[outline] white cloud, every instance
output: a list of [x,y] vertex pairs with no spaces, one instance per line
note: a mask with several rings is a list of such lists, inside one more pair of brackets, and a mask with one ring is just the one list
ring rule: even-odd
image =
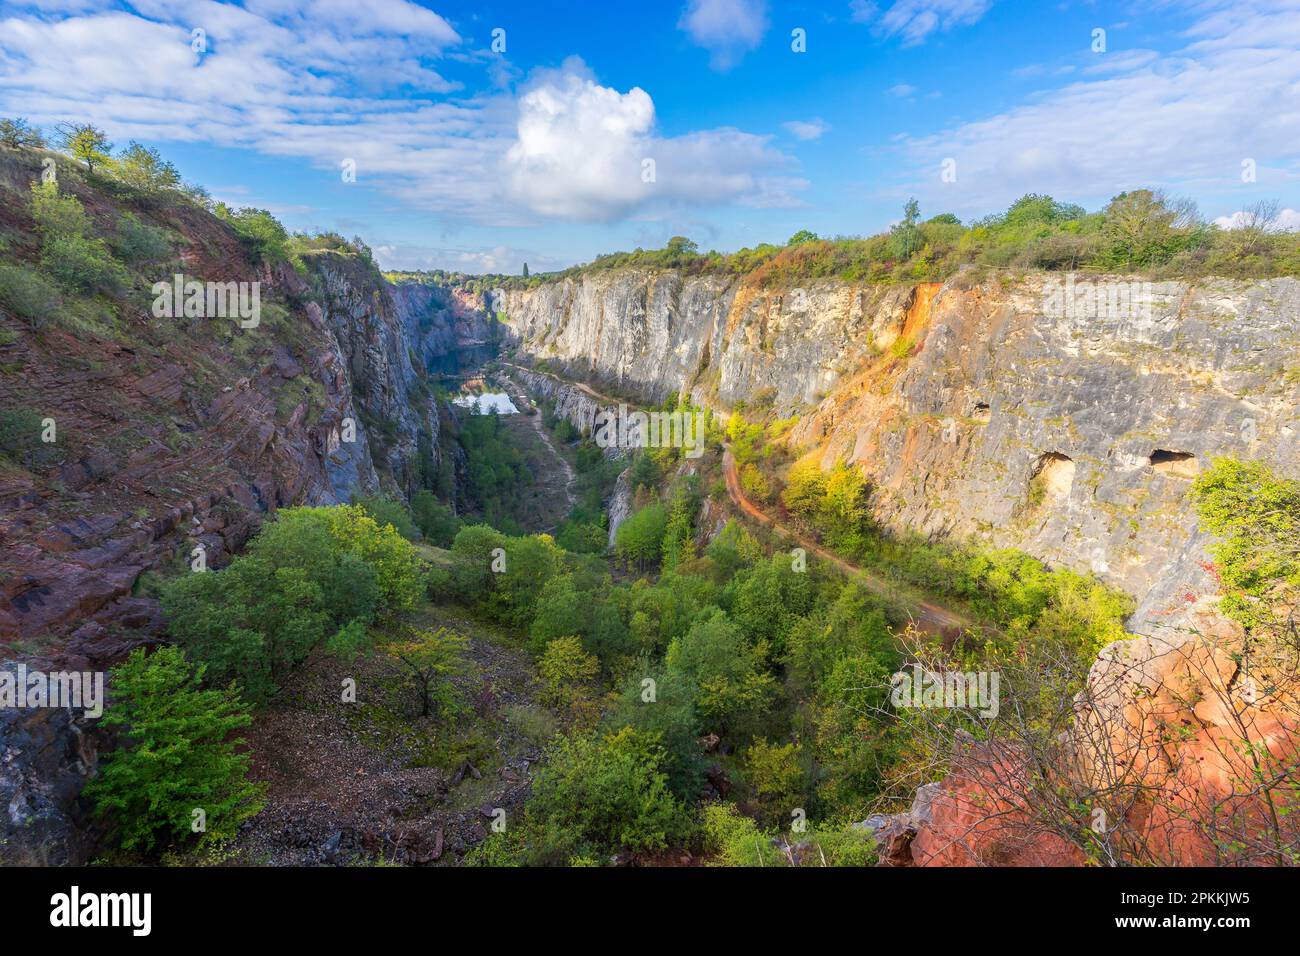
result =
[[[1073,82],[1012,110],[928,136],[905,138],[903,149],[908,168],[897,191],[913,193],[946,209],[986,212],[1030,190],[1078,201],[1103,201],[1121,190],[1152,185],[1206,193],[1240,191],[1243,160],[1254,159],[1263,195],[1278,195],[1300,180],[1300,111],[1283,107],[1295,103],[1300,84],[1300,24],[1296,0],[1262,0],[1250,10],[1221,0],[1188,31],[1189,45],[1157,59],[1144,55],[1119,61],[1120,68],[1104,76]],[[957,182],[941,185],[938,171],[945,157],[957,161]]]
[[[1278,217],[1272,228],[1277,231],[1287,231],[1300,230],[1300,211],[1290,208],[1279,210]],[[1224,229],[1233,229],[1240,228],[1248,223],[1251,217],[1247,211],[1242,210],[1233,213],[1229,216],[1222,216],[1215,218],[1214,223]]]
[[906,46],[920,44],[936,30],[946,31],[958,26],[976,23],[992,5],[992,0],[896,0],[882,11],[879,5],[871,0],[850,0],[850,18],[853,22],[870,24],[877,33],[883,36],[901,36]]
[[544,272],[562,268],[564,263],[531,250],[502,245],[480,249],[461,247],[431,247],[391,242],[374,246],[373,251],[382,269],[400,271],[444,269],[479,274],[515,274],[520,272],[524,263],[528,264],[531,272]]
[[505,168],[511,196],[536,213],[551,217],[589,221],[608,221],[636,214],[653,215],[672,205],[735,202],[753,206],[794,205],[794,194],[804,183],[781,174],[789,159],[769,146],[768,139],[725,127],[667,139],[656,135],[654,105],[648,94],[636,87],[624,94],[595,82],[580,64],[569,64],[562,70],[541,72],[520,99],[517,139],[505,155]]
[[712,68],[720,70],[730,69],[750,50],[757,48],[769,26],[766,0],[689,0],[678,22],[679,28],[687,32],[696,44],[710,51]]
[[806,141],[818,139],[830,129],[830,125],[818,117],[807,121],[793,120],[782,124],[784,129],[798,139]]
[[904,83],[898,83],[888,89],[887,92],[899,98],[906,98],[912,96],[917,92],[917,88],[911,85]]
[[[654,215],[674,203],[790,205],[801,181],[776,174],[790,161],[763,138],[725,127],[664,139],[654,132],[654,108],[648,93],[636,88],[625,93],[599,86],[578,60],[526,87],[522,99],[495,84],[509,73],[496,67],[502,58],[469,52],[445,18],[406,0],[357,3],[352,0],[248,0],[244,7],[207,0],[135,0],[135,10],[91,13],[50,20],[28,4],[0,20],[0,115],[20,115],[47,127],[59,121],[91,119],[119,143],[131,138],[158,144],[185,140],[246,149],[338,172],[344,159],[356,160],[357,188],[378,190],[411,206],[455,220],[516,227],[549,217],[602,221],[622,215]],[[485,92],[466,93],[439,72],[450,53],[463,68],[483,68]],[[657,184],[641,183],[641,158],[657,160]],[[207,53],[191,50],[191,29],[206,31]]]

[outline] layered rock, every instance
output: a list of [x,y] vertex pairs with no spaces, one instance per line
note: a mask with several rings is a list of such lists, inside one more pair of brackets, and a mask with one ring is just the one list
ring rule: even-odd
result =
[[[489,337],[493,324],[469,296],[429,287],[393,286],[355,255],[312,253],[304,276],[287,266],[258,266],[229,227],[201,209],[180,204],[167,222],[181,238],[180,267],[188,277],[260,283],[261,316],[257,327],[241,328],[232,319],[159,318],[124,303],[98,334],[78,334],[51,316],[37,329],[0,310],[0,409],[53,425],[55,440],[41,452],[24,468],[0,462],[0,665],[20,661],[45,670],[106,670],[134,647],[157,639],[162,627],[157,602],[138,592],[144,574],[201,562],[218,569],[255,533],[264,516],[283,506],[345,502],[359,491],[409,491],[415,465],[438,467],[440,412],[428,389],[419,388],[420,370],[451,362]],[[94,764],[94,726],[75,712],[43,708],[4,712],[0,732],[0,861],[82,862],[93,841],[73,800]],[[110,231],[123,213],[110,198],[84,183],[69,182],[61,188],[78,196],[92,218]],[[8,203],[41,174],[38,166],[22,169],[9,154],[0,166],[0,193]],[[10,208],[20,233],[11,254],[36,257],[24,203],[16,199]]]
[[1263,458],[1284,474],[1300,474],[1300,383],[1295,356],[1300,339],[1300,283],[1293,279],[1146,283],[1123,277],[1090,277],[1096,288],[1123,293],[1114,301],[1070,299],[1066,291],[1083,289],[1083,278],[1040,275],[975,282],[962,275],[942,286],[882,287],[819,280],[800,288],[753,288],[738,279],[616,269],[506,294],[507,323],[518,354],[569,376],[649,402],[679,391],[724,411],[740,400],[803,416],[792,440],[828,466],[841,459],[859,464],[874,481],[877,517],[886,528],[936,536],[981,537],[995,546],[1016,546],[1048,562],[1094,574],[1135,596],[1139,606],[1130,626],[1140,634],[1182,624],[1187,610],[1213,588],[1204,571],[1205,543],[1187,499],[1189,480],[1215,453]]

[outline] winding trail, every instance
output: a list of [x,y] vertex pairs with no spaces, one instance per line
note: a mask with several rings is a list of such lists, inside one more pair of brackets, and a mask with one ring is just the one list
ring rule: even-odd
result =
[[[900,607],[920,630],[944,638],[954,637],[962,631],[978,629],[980,625],[969,617],[948,607],[920,596],[909,588],[890,582],[878,573],[858,566],[822,546],[810,538],[783,524],[763,510],[743,493],[739,481],[735,460],[727,446],[724,450],[723,467],[726,485],[730,498],[739,510],[752,519],[798,542],[800,546],[834,565],[846,574],[859,580],[873,593]],[[583,383],[568,380],[549,372],[527,369],[531,372],[544,375],[558,382],[578,389],[601,404],[614,405],[619,404]],[[503,362],[508,367],[525,368],[508,362]]]
[[975,622],[951,609],[937,603],[920,598],[889,582],[878,574],[851,563],[791,528],[779,522],[746,496],[740,486],[735,461],[730,448],[725,448],[723,462],[726,486],[733,503],[749,517],[797,541],[800,546],[833,564],[850,576],[858,579],[872,592],[901,605],[916,626],[926,632],[945,637],[976,627]]
[[[555,460],[565,479],[563,489],[567,504],[564,510],[565,516],[570,513],[577,501],[575,489],[577,477],[572,465],[556,446],[553,436],[543,424],[540,412],[525,389],[507,373],[503,373],[502,379],[511,386],[516,393],[510,397],[520,409],[522,416],[537,434],[541,443]],[[537,529],[542,532],[551,533],[558,527],[557,523],[545,528]],[[533,410],[535,414],[526,414],[529,409]]]

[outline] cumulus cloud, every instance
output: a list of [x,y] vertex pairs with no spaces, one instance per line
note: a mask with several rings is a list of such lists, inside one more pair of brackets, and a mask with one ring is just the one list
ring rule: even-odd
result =
[[904,83],[898,83],[888,89],[887,92],[899,98],[906,98],[912,96],[917,92],[917,88],[911,85]]
[[769,26],[765,0],[689,0],[679,20],[678,26],[688,34],[696,44],[710,51],[712,68],[725,71],[736,65],[745,53],[759,45]]
[[636,87],[625,93],[599,85],[583,68],[570,64],[563,70],[542,72],[520,98],[516,140],[504,158],[512,196],[535,212],[550,217],[590,221],[608,221],[636,214],[653,214],[673,205],[734,202],[754,206],[792,205],[803,182],[781,173],[789,160],[769,145],[768,138],[725,127],[671,138],[656,136],[654,103],[646,92]]
[[[906,172],[897,189],[957,210],[988,211],[1030,190],[1082,201],[1103,200],[1125,189],[1154,185],[1206,193],[1242,190],[1241,172],[1247,159],[1256,167],[1259,189],[1276,193],[1300,179],[1300,112],[1279,105],[1294,102],[1300,85],[1300,24],[1295,0],[1262,0],[1250,10],[1222,1],[1202,7],[1202,17],[1188,32],[1189,41],[1182,49],[1155,59],[1146,54],[1118,60],[1116,70],[1044,93],[1024,106],[927,136],[902,138]],[[940,183],[939,169],[946,158],[956,161],[957,182]]]
[[[502,226],[523,226],[548,217],[603,221],[622,215],[652,215],[674,203],[789,205],[801,182],[779,174],[790,161],[763,138],[725,127],[667,139],[655,134],[652,98],[640,88],[622,92],[600,86],[578,60],[527,85],[520,94],[498,87],[500,57],[480,57],[442,16],[407,0],[249,0],[242,6],[208,0],[136,0],[129,10],[82,10],[87,0],[70,0],[78,9],[56,20],[36,7],[54,0],[16,0],[0,21],[0,115],[22,115],[41,125],[91,118],[116,140],[205,142],[303,162],[318,169],[339,171],[344,160],[354,160],[358,187],[374,189],[450,220]],[[462,70],[480,64],[489,81],[480,92],[467,91],[443,73],[452,58]],[[656,160],[655,182],[642,182],[642,161]],[[206,51],[192,49],[193,29],[203,29]]]
[[798,139],[806,141],[818,139],[830,129],[830,125],[820,118],[816,118],[806,121],[793,120],[782,124],[785,130]]
[[[1254,224],[1255,218],[1248,210],[1239,210],[1227,216],[1221,216],[1214,219],[1214,223],[1224,229],[1235,229]],[[1271,227],[1273,231],[1289,231],[1300,230],[1300,211],[1290,208],[1278,210],[1278,217]]]
[[883,36],[900,36],[907,46],[919,44],[937,30],[946,31],[958,26],[973,24],[983,17],[992,4],[992,0],[896,0],[884,9],[871,0],[850,0],[850,21],[871,25],[876,32]]

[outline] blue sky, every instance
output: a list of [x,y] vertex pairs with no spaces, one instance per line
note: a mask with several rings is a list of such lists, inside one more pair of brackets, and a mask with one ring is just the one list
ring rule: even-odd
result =
[[[1025,191],[1045,192],[1095,208],[1124,188],[1153,185],[1195,198],[1206,216],[1223,220],[1261,197],[1281,200],[1288,226],[1300,223],[1300,0],[1048,3],[977,0],[578,2],[413,3],[408,0],[144,0],[127,4],[90,0],[0,1],[0,115],[22,115],[42,125],[89,118],[121,144],[132,138],[157,146],[192,180],[228,203],[269,207],[293,229],[330,229],[367,239],[387,267],[516,272],[525,260],[535,272],[686,234],[706,248],[730,250],[809,229],[824,235],[870,234],[887,226],[913,194],[926,215],[952,210],[965,220],[1002,208]],[[356,162],[356,182],[344,182],[341,163]],[[805,51],[792,50],[794,29],[806,36]],[[493,49],[494,30],[504,30],[504,51]]]

